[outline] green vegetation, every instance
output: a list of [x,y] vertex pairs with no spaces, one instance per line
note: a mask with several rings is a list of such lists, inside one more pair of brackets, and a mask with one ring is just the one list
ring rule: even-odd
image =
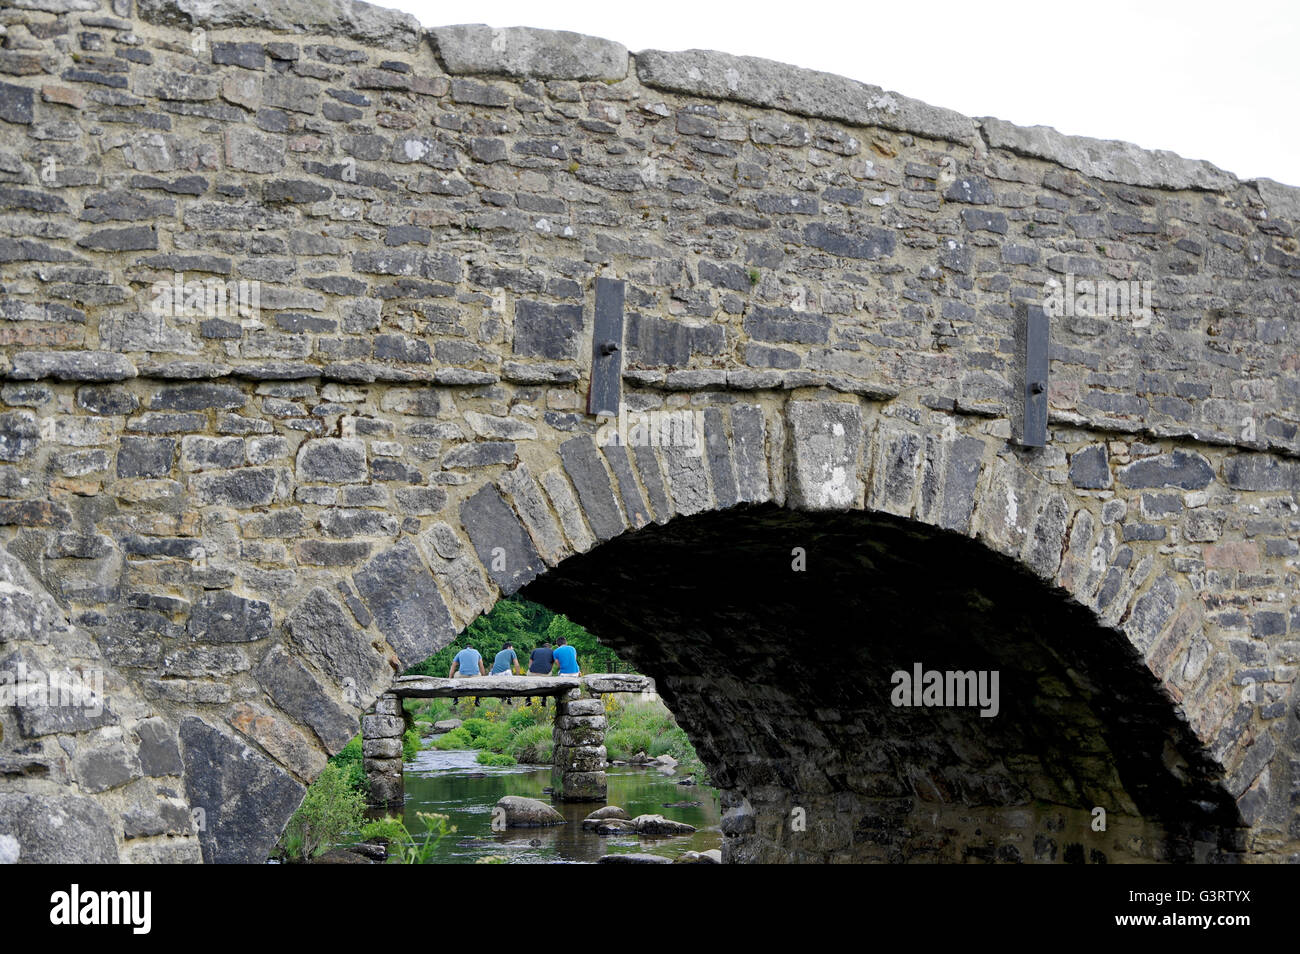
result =
[[406,730],[403,736],[403,741],[402,748],[404,761],[410,761],[414,759],[422,747],[422,737],[420,731],[417,727],[413,726]]
[[553,751],[553,731],[550,725],[532,725],[522,729],[515,734],[509,745],[509,754],[519,763],[547,764],[551,762]]
[[364,796],[351,786],[345,770],[337,765],[328,763],[317,780],[309,787],[302,803],[292,816],[279,842],[281,856],[284,860],[293,862],[306,861],[318,856],[340,841],[346,833],[362,828],[365,806]]
[[359,835],[361,841],[383,840],[389,845],[402,845],[408,843],[412,840],[409,832],[401,820],[394,816],[386,816],[380,819],[370,821],[363,826]]
[[427,862],[443,838],[457,830],[455,826],[448,826],[449,816],[440,814],[417,812],[417,816],[425,826],[423,838],[418,842],[399,818],[391,815],[369,822],[363,826],[359,834],[361,841],[383,840],[389,851],[388,863],[422,864]]
[[761,276],[759,270],[755,268],[748,269],[748,277],[751,287],[755,286],[759,283]]
[[[390,859],[421,864],[449,832],[447,816],[419,813],[426,830],[418,841],[396,817],[365,823],[364,812],[368,783],[363,765],[363,743],[359,734],[331,759],[291,819],[276,849],[284,861],[309,861],[335,844],[383,838],[390,846]],[[412,725],[402,736],[403,759],[411,761],[425,744],[440,750],[478,749],[477,762],[484,765],[549,764],[553,754],[554,701],[544,705],[526,700],[485,699],[476,707],[471,699],[405,700],[404,706]],[[576,649],[582,672],[634,672],[632,668],[580,626],[538,604],[508,596],[470,626],[463,637],[407,672],[445,677],[455,653],[469,643],[489,662],[508,640],[525,666],[532,650],[544,640],[554,645],[561,635]],[[681,772],[692,772],[705,782],[704,770],[686,736],[660,701],[619,703],[616,697],[606,696],[606,711],[609,723],[605,741],[610,758],[626,760],[643,751],[651,758],[665,753],[677,758]],[[423,737],[437,721],[459,717],[463,726],[424,742]]]
[[680,771],[693,772],[702,777],[704,769],[687,735],[676,723],[671,713],[663,703],[657,700],[650,702],[634,701],[620,704],[616,699],[612,699],[605,705],[610,727],[606,734],[606,746],[609,758],[625,760],[641,752],[652,758],[667,754],[678,761]]
[[[516,701],[512,706],[499,699],[483,699],[477,708],[469,698],[455,703],[446,703],[437,710],[438,719],[462,718],[462,726],[449,732],[432,737],[427,745],[438,750],[478,750],[477,763],[485,765],[548,764],[552,759],[554,702],[543,705]],[[609,759],[628,760],[642,752],[651,758],[666,754],[677,760],[682,773],[694,773],[701,781],[705,780],[704,768],[684,731],[676,723],[667,707],[659,700],[620,702],[617,696],[606,696],[605,706],[608,723],[605,740]],[[411,709],[417,722],[423,723],[424,707],[430,703],[416,701]]]
[[364,797],[369,793],[369,783],[363,767],[363,747],[362,736],[358,734],[336,755],[329,760],[330,764],[339,768],[344,774],[350,788],[356,791]]
[[407,671],[408,675],[446,676],[455,655],[468,644],[479,651],[488,667],[507,640],[513,642],[516,653],[525,669],[532,650],[545,639],[554,646],[559,637],[565,637],[575,649],[582,672],[632,672],[632,668],[585,629],[561,614],[557,614],[540,605],[515,596],[499,600],[492,611],[476,619],[455,642]]

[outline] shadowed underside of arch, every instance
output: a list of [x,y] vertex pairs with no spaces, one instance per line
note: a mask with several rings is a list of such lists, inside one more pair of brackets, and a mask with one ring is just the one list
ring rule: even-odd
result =
[[[583,623],[650,674],[699,748],[732,807],[724,824],[730,860],[1021,861],[1223,860],[1241,851],[1240,817],[1220,775],[1125,636],[1012,562],[965,538],[880,514],[808,514],[763,506],[687,518],[631,533],[559,566],[523,591]],[[981,717],[979,707],[900,707],[891,702],[894,672],[924,670],[999,672],[997,714]],[[1106,829],[1094,831],[1095,808],[1104,808]],[[807,830],[793,820],[802,808]]]

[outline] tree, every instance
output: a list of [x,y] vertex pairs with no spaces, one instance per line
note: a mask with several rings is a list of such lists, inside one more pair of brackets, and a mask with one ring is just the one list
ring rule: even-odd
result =
[[456,653],[467,644],[473,646],[489,663],[507,640],[512,642],[521,662],[526,663],[531,651],[545,639],[554,645],[559,637],[565,637],[575,649],[583,672],[631,672],[632,668],[583,627],[537,603],[513,595],[499,600],[491,611],[478,617],[455,642],[408,670],[408,674],[445,676]]

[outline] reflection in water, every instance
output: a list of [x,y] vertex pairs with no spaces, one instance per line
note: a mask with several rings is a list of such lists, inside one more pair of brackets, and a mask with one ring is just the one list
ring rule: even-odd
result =
[[[529,766],[489,767],[475,763],[477,752],[424,750],[405,766],[405,825],[417,835],[425,830],[416,816],[416,811],[446,813],[457,830],[442,841],[431,863],[473,863],[482,858],[496,856],[512,863],[563,863],[594,862],[607,853],[640,852],[675,857],[688,850],[702,851],[721,847],[720,814],[716,790],[707,787],[678,785],[679,777],[662,775],[654,769],[611,767],[608,771],[608,804],[622,806],[632,818],[640,814],[657,814],[693,825],[699,830],[693,835],[663,838],[639,837],[635,835],[601,836],[582,829],[581,821],[601,803],[553,803],[569,822],[564,826],[491,831],[492,808],[503,795],[515,795],[537,798],[549,803],[550,767]],[[699,801],[699,806],[664,808],[666,803]]]

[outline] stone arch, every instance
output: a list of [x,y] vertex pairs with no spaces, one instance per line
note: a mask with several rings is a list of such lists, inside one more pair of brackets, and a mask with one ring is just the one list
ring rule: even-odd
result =
[[[1264,179],[1246,183],[1205,163],[959,115],[850,80],[722,53],[629,52],[608,41],[533,30],[422,29],[409,17],[341,1],[302,10],[218,11],[207,24],[165,0],[150,0],[78,34],[84,10],[15,11],[13,36],[40,54],[0,90],[0,121],[22,144],[2,158],[0,528],[14,590],[0,658],[13,669],[29,645],[96,662],[121,695],[119,725],[36,725],[5,709],[7,827],[21,832],[63,793],[99,804],[121,858],[193,857],[199,840],[187,810],[226,804],[202,835],[208,860],[251,860],[260,848],[254,793],[284,814],[393,674],[450,638],[502,593],[645,524],[766,503],[798,512],[883,514],[974,539],[1090,609],[1102,629],[1123,632],[1224,777],[1257,858],[1294,854],[1297,495],[1296,191]],[[1030,451],[1010,441],[1017,409],[1014,305],[1070,274],[1153,282],[1154,313],[1132,323],[1073,313],[1054,322],[1048,447]],[[705,449],[597,447],[597,422],[581,412],[591,342],[590,283],[599,274],[629,282],[624,393],[633,410],[699,411]],[[151,312],[155,282],[179,274],[262,282],[264,320]],[[63,37],[109,45],[95,70],[74,64]]]

